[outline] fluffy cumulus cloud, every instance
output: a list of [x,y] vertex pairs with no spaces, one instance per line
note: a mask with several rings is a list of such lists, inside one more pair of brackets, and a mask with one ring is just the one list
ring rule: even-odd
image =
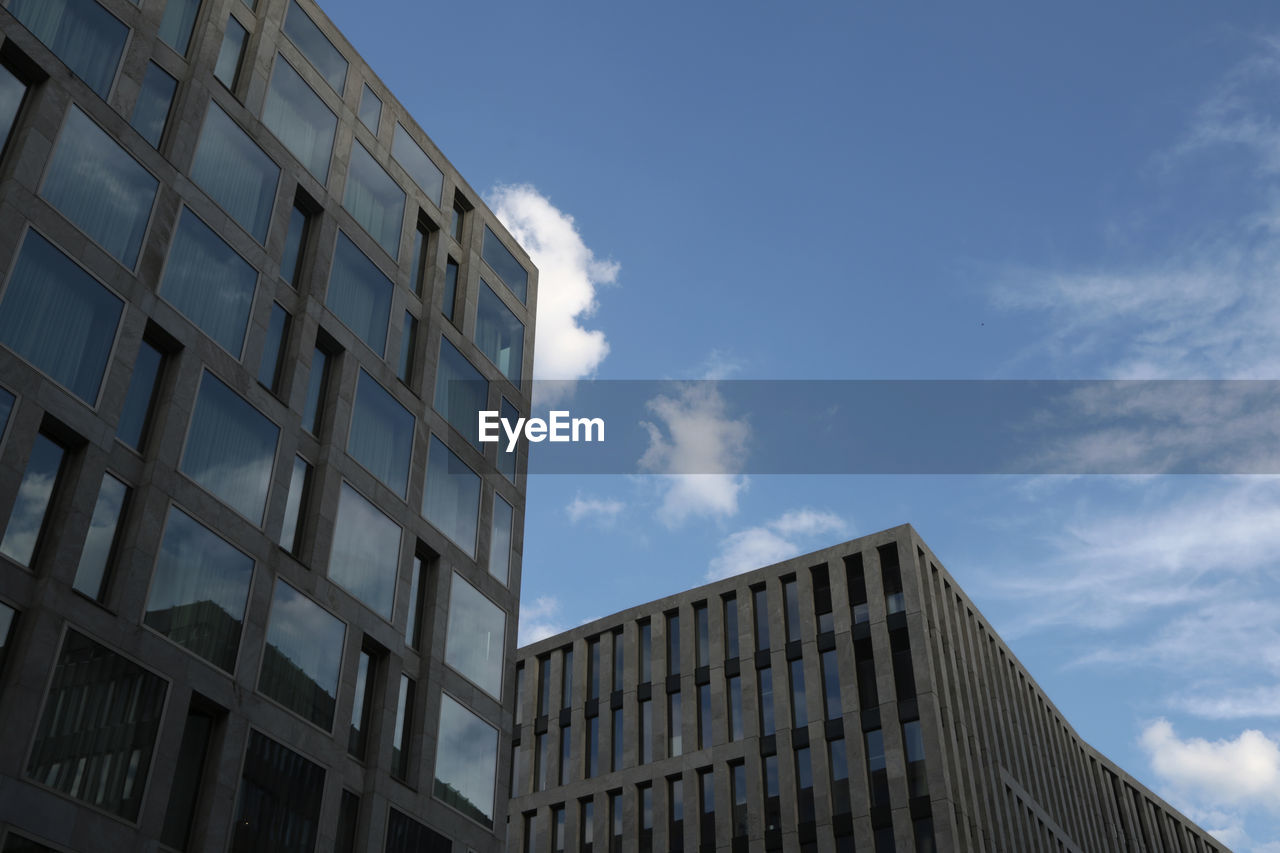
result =
[[593,375],[610,350],[604,331],[587,329],[584,324],[597,309],[597,289],[616,282],[619,268],[616,262],[599,260],[584,242],[572,217],[556,207],[534,187],[527,185],[510,185],[496,187],[490,194],[490,204],[497,216],[529,254],[539,271],[534,371],[535,379],[575,380]]
[[641,472],[657,475],[662,497],[656,516],[665,526],[675,528],[694,518],[729,518],[737,514],[739,496],[747,487],[747,478],[740,473],[746,455],[750,430],[746,420],[733,418],[714,382],[703,381],[681,385],[675,394],[657,396],[646,405],[654,420],[641,424],[648,433],[649,445],[639,462]]
[[1152,768],[1160,778],[1174,789],[1198,802],[1214,806],[1236,807],[1247,804],[1260,805],[1280,812],[1280,743],[1257,730],[1245,730],[1232,740],[1181,739],[1177,736],[1171,723],[1161,719],[1148,724],[1142,733],[1140,743],[1150,760]]
[[804,543],[822,535],[844,535],[849,527],[842,518],[830,512],[798,508],[766,523],[734,532],[722,541],[720,551],[710,562],[706,576],[708,580],[716,580],[775,563],[802,553],[809,546]]
[[625,508],[625,504],[619,500],[611,498],[584,497],[580,492],[566,507],[566,513],[570,521],[575,524],[585,520],[593,520],[597,523],[606,526],[612,525]]
[[532,602],[521,601],[518,631],[518,645],[523,646],[567,630],[570,626],[563,621],[561,603],[555,596],[537,596]]

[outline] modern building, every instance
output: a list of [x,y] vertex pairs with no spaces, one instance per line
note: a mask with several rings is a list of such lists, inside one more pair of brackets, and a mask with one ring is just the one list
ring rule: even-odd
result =
[[528,257],[312,0],[0,0],[0,711],[0,851],[494,851],[503,845],[520,560],[525,458],[472,442],[477,408],[528,412],[537,275]]
[[516,710],[507,850],[528,853],[555,851],[815,851],[819,853],[940,851],[1209,853],[1226,849],[1081,739],[909,524],[626,610],[518,650]]

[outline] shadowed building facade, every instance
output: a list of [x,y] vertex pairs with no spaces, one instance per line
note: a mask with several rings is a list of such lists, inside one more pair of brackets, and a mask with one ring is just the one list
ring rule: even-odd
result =
[[909,524],[626,610],[519,649],[508,851],[814,851],[818,853],[919,851],[1106,851],[1208,853],[1226,849],[1079,738]]
[[0,0],[0,718],[0,851],[495,851],[504,835],[514,646],[524,502],[525,449],[510,455],[471,440],[478,408],[528,413],[537,276],[526,254],[311,0]]

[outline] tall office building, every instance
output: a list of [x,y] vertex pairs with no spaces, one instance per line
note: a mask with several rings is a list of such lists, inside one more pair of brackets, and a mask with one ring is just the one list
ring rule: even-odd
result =
[[508,851],[538,852],[761,851],[920,853],[939,851],[1208,853],[1226,849],[1083,741],[1069,725],[911,527],[905,525],[627,610],[517,650],[517,698]]
[[0,851],[495,851],[504,832],[513,661],[524,497],[524,460],[469,441],[478,407],[527,412],[537,275],[527,256],[311,0],[3,0],[0,4],[0,763]]

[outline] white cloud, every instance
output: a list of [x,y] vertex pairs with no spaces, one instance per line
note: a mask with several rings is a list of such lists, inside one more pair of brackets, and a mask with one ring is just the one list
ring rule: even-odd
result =
[[707,580],[716,580],[775,563],[802,553],[806,548],[798,541],[825,534],[843,534],[849,528],[843,519],[833,513],[808,509],[801,509],[788,512],[774,520],[730,534],[722,541],[720,551],[709,563]]
[[543,595],[536,598],[531,602],[521,601],[518,628],[518,645],[525,646],[567,630],[569,626],[562,618],[562,605],[556,597]]
[[1160,718],[1146,726],[1140,738],[1140,745],[1147,754],[1154,772],[1176,790],[1200,803],[1231,808],[1255,805],[1280,810],[1280,744],[1257,730],[1246,730],[1233,740],[1179,739],[1169,721]]
[[1172,699],[1171,703],[1194,715],[1211,719],[1280,718],[1280,685],[1259,685],[1251,687],[1206,690],[1202,692],[1181,691]]
[[498,217],[529,254],[539,271],[534,369],[534,379],[576,380],[593,375],[610,350],[604,332],[585,328],[583,324],[597,309],[597,291],[601,286],[615,284],[620,267],[616,262],[599,260],[585,244],[571,216],[560,210],[531,185],[498,186],[490,193],[490,203]]
[[606,526],[611,525],[625,508],[625,504],[617,499],[584,497],[579,493],[566,507],[566,512],[571,522],[575,524],[585,519],[596,519],[599,524]]
[[659,476],[657,485],[664,494],[656,515],[664,525],[672,529],[695,517],[727,518],[737,514],[739,497],[749,482],[740,472],[747,450],[750,428],[745,420],[730,418],[724,399],[713,382],[704,382],[681,384],[676,395],[656,397],[646,403],[656,422],[642,422],[649,435],[649,446],[638,463],[641,471]]

